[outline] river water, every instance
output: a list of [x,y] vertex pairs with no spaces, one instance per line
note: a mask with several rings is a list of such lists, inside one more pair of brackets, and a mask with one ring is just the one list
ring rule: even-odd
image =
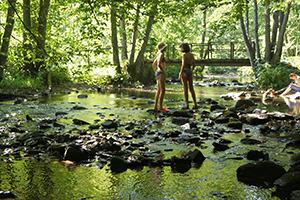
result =
[[[12,191],[19,199],[34,200],[39,199],[68,200],[87,199],[154,200],[217,199],[252,200],[279,199],[270,195],[275,188],[263,189],[236,181],[236,171],[238,167],[249,162],[245,159],[238,160],[230,158],[240,157],[250,150],[265,150],[269,153],[270,159],[284,165],[290,158],[288,154],[281,152],[285,144],[278,143],[275,138],[265,137],[259,134],[258,127],[244,125],[243,129],[248,128],[254,137],[268,141],[262,145],[249,146],[236,142],[245,137],[242,132],[238,133],[225,132],[223,138],[234,141],[230,149],[220,152],[213,152],[212,141],[208,140],[200,150],[206,158],[201,167],[192,167],[187,173],[173,173],[171,167],[153,168],[147,167],[137,170],[128,170],[118,174],[111,173],[108,165],[101,169],[94,168],[93,163],[79,166],[71,165],[47,158],[39,159],[22,158],[18,159],[3,157],[0,162],[0,191]],[[55,118],[55,111],[65,111],[69,113],[67,117],[61,118],[58,122],[66,125],[65,132],[77,126],[72,123],[72,118],[77,118],[92,123],[96,120],[117,119],[123,122],[152,120],[156,122],[150,127],[152,131],[164,133],[172,129],[183,129],[178,125],[172,124],[169,118],[150,115],[146,111],[153,108],[153,102],[156,90],[130,89],[121,89],[114,91],[72,93],[63,95],[54,95],[50,98],[43,99],[18,105],[15,105],[13,101],[4,102],[0,105],[1,111],[1,118],[6,117],[15,118],[16,124],[20,122],[26,113],[35,119],[48,117]],[[165,159],[175,155],[179,156],[198,147],[182,144],[175,144],[167,139],[156,143],[149,143],[145,145],[151,150],[161,150]],[[235,105],[235,100],[228,101],[221,99],[220,95],[230,92],[227,87],[202,87],[195,87],[197,99],[206,98],[211,98],[228,107]],[[181,84],[169,84],[167,88],[165,99],[165,107],[178,109],[184,104]],[[291,104],[279,99],[268,104],[257,102],[259,109],[274,110],[298,115],[298,111],[294,106],[297,102]],[[74,105],[84,106],[87,110],[70,111]],[[78,98],[78,94],[87,94],[89,98]],[[202,106],[200,110],[209,110],[209,106]],[[35,131],[36,127],[27,126],[28,130]],[[199,117],[195,115],[195,120],[201,123]],[[139,140],[147,142],[147,137]]]

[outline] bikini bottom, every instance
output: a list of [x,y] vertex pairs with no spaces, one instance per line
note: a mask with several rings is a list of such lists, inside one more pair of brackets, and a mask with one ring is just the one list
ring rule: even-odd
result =
[[183,70],[184,73],[188,76],[192,75],[193,73],[193,71],[191,70]]
[[156,70],[155,75],[156,79],[159,75],[164,73],[165,72],[157,71]]

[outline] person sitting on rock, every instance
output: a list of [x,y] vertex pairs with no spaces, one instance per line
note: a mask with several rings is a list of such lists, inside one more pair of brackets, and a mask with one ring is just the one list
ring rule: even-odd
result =
[[300,78],[297,74],[293,73],[291,73],[290,72],[289,77],[292,81],[293,79],[295,83],[291,83],[286,89],[280,96],[284,96],[289,92],[292,90],[295,90],[296,92],[300,92]]

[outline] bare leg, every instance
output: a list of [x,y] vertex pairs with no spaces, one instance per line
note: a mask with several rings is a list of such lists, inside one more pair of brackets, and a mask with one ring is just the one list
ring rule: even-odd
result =
[[197,106],[196,98],[195,93],[193,86],[193,77],[191,74],[188,78],[188,82],[189,88],[193,101],[194,105]]
[[161,95],[161,85],[159,80],[157,80],[157,91],[155,97],[155,101],[154,108],[157,108],[159,98]]
[[280,96],[285,96],[291,89],[289,86]]
[[188,76],[184,73],[182,73],[181,77],[181,81],[183,86],[184,92],[185,102],[187,106],[189,105],[188,98],[188,81],[187,83]]
[[160,86],[161,88],[160,87],[161,91],[160,89],[161,93],[160,91],[159,104],[159,108],[161,108],[162,110],[163,106],[163,101],[165,93],[165,80],[164,80],[160,82]]

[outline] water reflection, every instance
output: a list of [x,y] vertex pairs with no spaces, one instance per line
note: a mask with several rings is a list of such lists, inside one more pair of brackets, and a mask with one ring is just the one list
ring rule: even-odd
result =
[[283,98],[284,102],[288,105],[289,109],[289,112],[287,113],[294,114],[298,114],[300,110],[300,100],[296,100],[296,98],[291,97],[287,97],[283,96],[280,98]]
[[[272,106],[281,107],[288,107],[288,109],[280,109],[281,111],[291,114],[299,114],[300,112],[300,100],[297,100],[297,97],[300,95],[298,94],[286,96],[275,96],[271,94],[269,97],[266,93],[262,96],[262,103],[265,105],[270,106],[268,107],[272,109],[270,110],[274,110],[274,107]],[[284,102],[284,103],[282,106],[281,104]],[[284,110],[286,110],[287,111],[282,111]]]

